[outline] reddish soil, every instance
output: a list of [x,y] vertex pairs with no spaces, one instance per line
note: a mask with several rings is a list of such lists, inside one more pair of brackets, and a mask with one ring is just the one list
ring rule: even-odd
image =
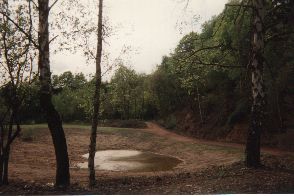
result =
[[[176,133],[172,132],[153,122],[146,122],[148,129],[144,129],[147,131],[160,136],[174,139],[178,141],[189,142],[200,144],[210,145],[226,147],[238,148],[244,151],[245,149],[245,145],[243,144],[214,141],[199,139],[189,137],[180,135]],[[267,153],[273,155],[293,155],[294,157],[294,152],[287,151],[283,151],[278,149],[266,147],[262,147],[261,150],[263,153]]]
[[70,163],[71,181],[72,185],[66,192],[54,189],[53,185],[55,174],[55,167],[54,150],[48,129],[37,129],[38,133],[33,141],[27,142],[17,139],[12,147],[9,171],[10,185],[0,187],[0,194],[92,194],[165,194],[234,193],[283,193],[294,192],[294,159],[291,153],[267,149],[263,151],[276,156],[265,155],[263,159],[268,167],[258,170],[246,169],[240,161],[243,156],[243,145],[199,140],[179,135],[164,129],[156,124],[148,122],[148,129],[127,129],[119,131],[108,131],[100,130],[97,139],[97,146],[98,150],[111,149],[132,149],[155,152],[176,157],[184,161],[173,170],[166,172],[150,172],[140,173],[124,172],[96,171],[98,185],[91,190],[87,188],[88,174],[87,169],[80,169],[76,167],[77,163],[86,161],[80,156],[88,152],[89,133],[88,129],[66,128],[66,133]]

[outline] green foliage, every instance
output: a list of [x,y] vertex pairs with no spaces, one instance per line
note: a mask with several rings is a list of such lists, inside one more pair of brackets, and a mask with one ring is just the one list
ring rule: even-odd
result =
[[131,118],[136,119],[149,118],[153,118],[156,111],[152,110],[156,107],[153,107],[154,103],[150,88],[149,80],[148,76],[142,74],[138,74],[133,70],[122,65],[117,69],[110,82],[107,86],[108,92],[106,93],[107,99],[103,99],[102,104],[102,111],[104,112],[104,116],[111,118],[129,119]]
[[[246,68],[251,58],[251,14],[250,9],[240,8],[236,6],[228,6],[223,12],[202,25],[202,32],[190,32],[182,38],[173,52],[168,56],[164,56],[154,72],[148,75],[137,73],[132,69],[122,64],[118,67],[110,81],[102,83],[101,90],[100,119],[119,119],[123,120],[134,119],[164,119],[164,124],[169,128],[175,128],[177,123],[176,112],[185,108],[190,108],[194,113],[195,121],[199,119],[200,109],[205,124],[220,125],[232,125],[248,117],[250,101],[250,77]],[[293,92],[294,35],[288,32],[293,31],[293,24],[287,19],[291,14],[291,6],[284,2],[268,2],[269,8],[265,25],[267,25],[265,54],[266,62],[264,79],[267,91],[268,110],[269,118],[272,118],[271,123],[281,117],[284,118],[288,106],[292,100]],[[94,83],[93,77],[88,81],[82,73],[76,74],[66,72],[58,76],[52,76],[53,87],[55,94],[53,100],[64,121],[71,122],[89,122],[91,118]],[[27,88],[31,92],[25,99],[24,119],[38,122],[42,121],[39,114],[38,84],[34,83]],[[230,4],[239,4],[240,0],[231,0]],[[270,9],[274,6],[282,6],[277,9]],[[126,124],[130,123],[132,127],[133,122],[126,120]],[[275,22],[279,27],[274,27]],[[276,37],[280,33],[282,37]]]
[[[248,74],[247,66],[251,58],[251,19],[252,13],[250,9],[240,8],[237,6],[228,6],[222,13],[203,24],[201,33],[192,32],[184,36],[172,54],[163,58],[162,62],[153,74],[152,81],[158,108],[161,118],[165,118],[170,115],[183,108],[191,107],[198,114],[201,106],[204,119],[214,119],[218,122],[210,122],[214,124],[224,125],[227,123],[232,125],[247,117],[249,113],[250,97],[250,78]],[[293,3],[286,2],[274,3],[272,2],[268,4],[269,8],[266,22],[267,30],[265,54],[267,60],[267,64],[265,68],[265,82],[268,98],[268,117],[271,124],[274,121],[278,121],[282,114],[283,104],[289,103],[291,93],[291,80],[293,73],[294,54],[293,41],[294,35],[288,32],[293,31],[293,24],[289,24],[290,8],[293,8]],[[271,26],[274,22],[270,20],[270,14],[281,28]],[[239,0],[232,0],[229,4],[240,4]],[[273,6],[282,6],[277,10],[271,8],[272,4],[276,4]],[[279,32],[283,37],[274,38]],[[278,13],[272,13],[271,10]]]
[[93,81],[87,82],[84,75],[81,73],[74,75],[70,72],[65,72],[59,76],[53,76],[53,84],[56,86],[54,87],[63,89],[57,95],[53,97],[53,102],[56,107],[56,109],[60,112],[62,119],[66,122],[80,121],[89,122],[90,120],[92,109],[92,101],[91,103],[94,87]]

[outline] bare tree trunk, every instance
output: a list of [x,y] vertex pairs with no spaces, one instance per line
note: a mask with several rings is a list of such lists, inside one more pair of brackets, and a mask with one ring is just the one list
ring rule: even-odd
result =
[[145,119],[144,118],[144,111],[145,103],[144,90],[143,93],[142,100],[141,113],[141,120]]
[[199,113],[201,121],[201,123],[204,123],[204,119],[203,118],[201,105],[200,98],[200,97],[198,85],[196,82],[197,97],[198,103]]
[[252,99],[251,120],[249,129],[248,134],[246,148],[246,167],[256,167],[260,166],[260,137],[263,126],[264,127],[263,123],[265,114],[265,95],[263,75],[264,61],[264,27],[265,5],[265,0],[253,0],[254,13],[253,36],[252,48],[253,52],[253,57],[251,65],[252,93]]
[[12,109],[12,111],[10,115],[9,123],[9,127],[7,137],[7,142],[3,150],[3,160],[2,158],[3,164],[3,172],[1,178],[2,176],[2,183],[5,185],[9,184],[8,183],[8,168],[9,162],[10,146],[9,142],[11,139],[13,130],[13,126],[15,115],[14,109]]
[[97,47],[96,56],[96,74],[95,91],[93,99],[93,112],[92,123],[90,140],[89,151],[88,165],[89,171],[89,185],[90,187],[95,185],[96,181],[95,176],[95,167],[94,162],[95,158],[96,146],[97,128],[98,124],[98,119],[100,103],[100,98],[101,76],[101,70],[102,48],[102,18],[103,0],[99,0],[98,27]]
[[50,69],[49,52],[49,31],[48,27],[49,7],[49,0],[38,0],[39,8],[39,34],[38,38],[39,48],[39,60],[38,64],[40,72],[40,81],[41,85],[40,92],[40,104],[45,113],[49,129],[50,130],[54,146],[57,166],[56,171],[56,187],[67,187],[70,183],[69,164],[67,148],[66,140],[60,116],[54,107],[52,103],[51,75]]
[[4,170],[3,171],[4,167],[4,125],[2,123],[2,119],[0,119],[0,187],[3,183],[3,172]]
[[1,178],[2,176],[2,184],[7,185],[8,185],[9,181],[8,183],[8,170],[9,160],[10,146],[4,150],[3,155],[3,168],[2,173],[3,171]]
[[134,114],[135,118],[136,120],[138,118],[137,111],[137,101],[135,97],[135,109],[134,107],[135,111],[134,113],[135,115]]

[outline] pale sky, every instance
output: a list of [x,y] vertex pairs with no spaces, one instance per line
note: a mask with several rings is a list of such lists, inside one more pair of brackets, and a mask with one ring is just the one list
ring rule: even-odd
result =
[[[110,55],[112,59],[117,58],[124,45],[131,46],[132,50],[127,54],[122,56],[124,61],[138,72],[143,73],[150,73],[157,67],[155,66],[161,63],[162,56],[167,55],[172,52],[182,37],[186,34],[192,31],[200,31],[202,24],[213,16],[218,14],[222,11],[227,0],[190,0],[187,8],[185,9],[187,0],[104,0],[104,13],[109,19],[111,25],[115,27],[115,34],[107,39],[108,46],[104,44],[106,50]],[[82,54],[72,54],[69,52],[56,54],[51,54],[51,60],[52,70],[55,75],[69,70],[75,73],[81,72],[88,74],[95,72],[95,64],[90,64],[86,65],[86,61]],[[111,73],[103,79],[109,78]]]

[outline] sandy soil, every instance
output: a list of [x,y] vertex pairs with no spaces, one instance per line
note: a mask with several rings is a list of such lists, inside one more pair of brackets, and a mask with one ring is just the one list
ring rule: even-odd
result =
[[[97,187],[92,190],[87,190],[87,170],[77,168],[75,164],[86,161],[81,156],[88,152],[89,133],[89,129],[79,128],[65,128],[68,145],[68,149],[70,161],[70,167],[72,187],[65,193],[91,193],[114,194],[118,193],[123,194],[147,194],[164,193],[168,194],[215,193],[221,193],[234,192],[238,193],[257,192],[276,192],[273,190],[288,192],[294,192],[293,178],[289,171],[275,170],[274,171],[260,170],[259,174],[251,170],[246,171],[239,162],[243,157],[243,148],[241,145],[207,141],[194,139],[182,136],[168,131],[154,123],[148,122],[148,129],[135,129],[101,128],[97,138],[97,149],[101,150],[110,149],[133,149],[158,153],[173,156],[184,161],[171,171],[165,172],[147,172],[143,173],[129,172],[122,172],[100,171],[96,172],[98,183]],[[29,142],[25,142],[20,139],[16,140],[12,147],[10,167],[9,168],[11,184],[0,188],[0,193],[26,193],[30,194],[49,193],[60,193],[53,188],[55,173],[55,161],[51,138],[48,129],[37,129],[38,133],[34,140]],[[251,185],[264,182],[264,178],[272,180],[270,182],[279,183],[277,188],[272,184],[265,187],[259,186],[252,188]],[[275,151],[267,148],[264,152],[271,154],[282,156],[293,156],[283,152]],[[248,182],[243,188],[238,189],[237,183],[247,182],[245,180],[254,182],[253,184]],[[225,182],[224,188],[215,188],[210,186],[219,186]],[[287,159],[287,163],[289,162],[293,163],[293,159]],[[223,178],[228,180],[219,182]]]

